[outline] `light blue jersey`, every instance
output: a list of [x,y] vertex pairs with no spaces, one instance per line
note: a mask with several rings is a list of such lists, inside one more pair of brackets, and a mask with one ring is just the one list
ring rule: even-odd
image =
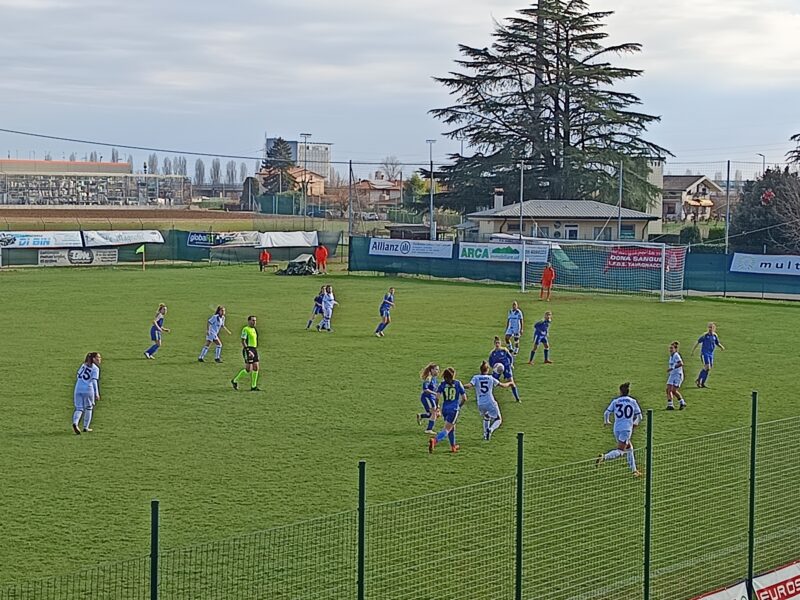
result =
[[224,326],[225,322],[225,317],[215,313],[208,320],[208,328],[207,339],[213,340],[217,338],[221,330]]
[[523,312],[519,309],[513,309],[509,311],[507,319],[507,326],[506,335],[519,336],[522,328],[523,318]]

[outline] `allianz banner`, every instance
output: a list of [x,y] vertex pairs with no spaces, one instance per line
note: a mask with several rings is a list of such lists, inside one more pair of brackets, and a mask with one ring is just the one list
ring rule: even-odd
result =
[[83,242],[80,231],[61,231],[43,232],[21,231],[9,231],[7,232],[0,232],[0,247],[5,248],[82,248]]
[[800,256],[792,255],[763,255],[757,254],[735,253],[730,267],[730,271],[743,273],[777,275],[800,275]]
[[[476,243],[459,243],[459,259],[466,260],[509,262],[521,262],[522,250],[523,246],[518,244]],[[535,263],[547,263],[549,254],[549,244],[525,244],[525,252],[526,262]]]
[[38,255],[38,266],[105,266],[117,264],[118,260],[118,249],[86,249],[69,249],[39,250]]
[[434,241],[393,239],[389,238],[370,238],[369,255],[386,256],[411,257],[418,258],[435,258],[448,259],[452,258],[454,242]]
[[87,247],[95,247],[125,245],[137,245],[147,243],[164,243],[164,239],[160,231],[154,230],[111,230],[107,231],[83,231],[84,245]]
[[243,247],[256,247],[260,241],[260,233],[256,231],[228,232],[218,232],[194,231],[189,233],[187,241],[187,246],[191,247],[210,248]]

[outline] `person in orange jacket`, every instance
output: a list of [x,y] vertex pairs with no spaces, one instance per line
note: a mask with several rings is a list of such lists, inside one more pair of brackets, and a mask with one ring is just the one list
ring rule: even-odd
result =
[[327,259],[329,254],[327,249],[324,245],[320,244],[315,251],[315,258],[317,265],[318,271],[327,274]]
[[271,256],[267,249],[263,249],[259,256],[259,265],[260,271],[263,271],[266,266],[268,266],[271,259]]
[[550,301],[552,286],[556,277],[556,273],[551,264],[547,263],[543,271],[541,283],[540,300]]

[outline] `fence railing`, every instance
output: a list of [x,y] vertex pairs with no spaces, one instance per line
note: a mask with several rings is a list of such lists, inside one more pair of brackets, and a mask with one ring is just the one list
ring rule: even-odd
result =
[[282,599],[417,599],[421,598],[590,600],[595,599],[688,600],[800,559],[800,496],[794,491],[800,488],[800,417],[757,424],[757,394],[753,393],[751,426],[685,440],[653,445],[654,415],[649,410],[642,445],[635,453],[644,477],[632,477],[623,459],[596,467],[594,459],[536,471],[524,470],[523,435],[518,433],[517,475],[375,506],[368,503],[364,462],[360,463],[358,508],[310,521],[188,547],[158,551],[157,502],[154,506],[151,550],[146,557],[95,567],[70,575],[0,587],[0,600],[248,598]]

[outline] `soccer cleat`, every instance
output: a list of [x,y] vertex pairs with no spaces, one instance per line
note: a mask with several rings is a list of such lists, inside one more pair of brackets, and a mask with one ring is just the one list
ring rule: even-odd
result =
[[701,388],[699,387],[703,387],[699,379],[696,379],[695,381],[696,387]]
[[684,410],[686,407],[686,403],[684,402],[679,404],[679,410]]
[[321,332],[321,327],[322,326],[318,325],[317,324],[316,329],[319,332]]
[[77,424],[73,424],[72,427],[73,430],[76,435],[80,435],[81,433],[81,432]]
[[674,405],[673,405],[669,404],[671,405],[667,405],[666,410],[670,411],[674,411],[675,409]]
[[153,359],[153,356],[150,354],[146,352],[143,352],[144,356],[148,359]]
[[544,364],[553,364],[553,361],[548,359],[546,360],[544,360]]
[[93,429],[91,428],[84,427],[83,430],[83,432],[93,432]]
[[431,435],[436,435],[436,434],[435,430],[431,429],[427,429],[426,428],[425,433]]
[[377,337],[381,337],[381,336],[380,332],[375,332],[375,336]]
[[602,454],[599,454],[595,461],[595,466],[598,467],[604,462],[604,454],[600,453]]
[[238,383],[234,380],[232,378],[231,383],[234,390],[238,390]]
[[641,477],[641,472],[637,470],[636,470],[632,472],[632,475],[635,477]]
[[451,453],[456,453],[459,451],[460,447],[460,445],[456,444],[455,445],[451,445],[450,449]]
[[221,363],[223,362],[221,358],[215,358],[215,362],[217,363]]
[[533,361],[529,361],[526,363],[530,366],[533,366],[534,364],[534,362]]
[[205,362],[204,358],[198,358],[198,362],[203,363]]
[[384,333],[381,331],[380,333],[379,331],[379,336],[382,337],[384,337]]
[[703,383],[698,387],[704,388],[708,388],[708,386],[704,383]]
[[435,438],[430,438],[428,442],[428,449],[429,453],[433,453],[433,451],[435,447],[437,442]]
[[422,418],[420,414],[416,414],[416,420],[418,425],[421,425]]
[[261,391],[260,388],[256,387],[251,387],[250,390],[252,392],[259,392]]

